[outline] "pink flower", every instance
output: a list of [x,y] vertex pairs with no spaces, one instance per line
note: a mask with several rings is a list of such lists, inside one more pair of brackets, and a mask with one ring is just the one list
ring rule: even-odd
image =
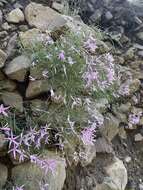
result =
[[61,51],[59,54],[58,58],[62,61],[65,61],[65,55],[64,51]]
[[140,120],[141,114],[136,115],[138,114],[130,114],[129,117],[128,121],[129,119],[129,123],[134,124],[134,125],[138,124]]
[[97,48],[96,41],[93,37],[90,37],[84,44],[85,48],[89,50],[90,52],[94,53]]
[[9,116],[8,115],[6,111],[11,107],[4,107],[4,105],[2,103],[0,106],[0,114],[5,116]]
[[90,126],[92,127],[89,127],[83,130],[82,133],[81,138],[84,144],[87,145],[94,145],[94,140],[95,142],[94,138],[95,134],[94,135],[95,131],[96,126],[95,128],[95,126]]

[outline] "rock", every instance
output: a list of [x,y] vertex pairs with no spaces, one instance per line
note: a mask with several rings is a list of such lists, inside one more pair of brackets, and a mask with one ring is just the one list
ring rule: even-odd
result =
[[143,41],[143,32],[140,32],[136,34],[136,35],[138,39]]
[[21,96],[16,92],[4,92],[1,97],[2,101],[3,99],[4,104],[11,107],[16,109],[17,110],[21,112],[23,112],[23,100]]
[[[0,83],[0,91],[3,92],[1,91],[6,91],[10,92],[15,90],[16,88],[16,83],[15,83],[12,81],[5,79],[7,80],[1,80]],[[2,94],[2,93],[1,92],[1,94]]]
[[30,82],[26,91],[26,97],[29,98],[35,97],[41,94],[41,93],[48,92],[50,89],[50,85],[49,87],[48,81],[44,80],[38,80],[36,81],[32,81]]
[[109,11],[108,10],[105,14],[105,18],[108,20],[111,20],[113,17],[112,13]]
[[53,2],[52,8],[61,13],[62,13],[62,12],[64,9],[64,4],[56,2]]
[[27,56],[23,55],[22,55],[20,56],[19,56],[13,59],[12,61],[8,63],[4,69],[5,74],[11,79],[14,80],[20,81],[24,81],[27,74],[27,71],[29,71],[29,66],[30,68],[31,61]]
[[126,156],[128,157],[125,157],[125,161],[126,163],[130,163],[132,159],[130,156]]
[[42,6],[44,5],[34,3],[30,3],[25,9],[25,16],[27,21],[30,26],[33,26],[37,28],[42,30],[43,31],[47,31],[45,30],[51,31],[63,27],[66,23],[65,19],[58,13],[52,9],[48,7]]
[[135,142],[143,141],[143,136],[139,133],[135,135],[134,138]]
[[132,81],[131,82],[129,86],[130,93],[132,94],[137,91],[139,90],[141,82],[140,84],[140,80],[136,79],[135,79]]
[[84,149],[81,151],[83,155],[83,156],[80,157],[80,162],[83,167],[88,165],[92,163],[93,160],[96,156],[96,150],[94,145],[84,145]]
[[143,51],[138,51],[138,55],[143,58]]
[[143,183],[140,183],[139,186],[139,190],[143,190]]
[[0,134],[0,156],[2,156],[6,153],[8,142],[6,139],[5,135],[1,133]]
[[95,23],[95,22],[99,22],[101,19],[102,14],[102,10],[98,9],[97,10],[93,12],[95,13],[91,15],[90,20]]
[[5,30],[7,30],[11,29],[11,26],[6,22],[2,24],[2,28]]
[[43,43],[41,42],[45,43],[49,40],[47,39],[50,39],[49,35],[45,33],[42,33],[39,29],[33,28],[35,29],[31,29],[25,32],[20,32],[19,35],[21,42],[24,47],[34,46],[36,43]]
[[105,117],[104,122],[104,123],[102,127],[100,127],[100,130],[103,136],[110,142],[111,142],[114,137],[118,134],[119,130],[119,120],[111,114],[109,114]]
[[17,34],[16,33],[12,35],[9,40],[7,47],[6,52],[8,56],[9,57],[13,55],[15,51],[15,48],[17,40]]
[[97,153],[112,153],[113,151],[112,144],[107,141],[104,137],[100,137],[102,138],[98,138],[95,143],[95,148]]
[[128,178],[127,173],[127,171],[122,161],[117,158],[115,158],[113,164],[112,162],[109,166],[108,165],[105,169],[108,176],[109,177],[105,177],[103,182],[102,184],[98,184],[96,190],[125,190],[125,188],[127,184],[128,179],[126,178]]
[[0,48],[0,67],[1,69],[4,65],[7,58],[7,57],[6,53],[2,50]]
[[119,108],[118,108],[120,112],[125,113],[129,113],[131,109],[131,104],[132,103],[128,102],[124,104],[121,104]]
[[3,19],[3,14],[1,10],[0,11],[0,25],[2,23]]
[[47,153],[43,158],[47,160],[54,160],[56,164],[56,166],[54,174],[52,174],[50,170],[49,172],[48,170],[47,175],[44,170],[41,169],[38,165],[30,163],[25,163],[17,166],[12,169],[12,179],[15,185],[20,186],[23,184],[25,185],[24,188],[26,190],[39,190],[39,184],[40,182],[46,184],[48,184],[48,190],[62,190],[66,176],[65,165],[65,159],[62,158],[54,153],[48,152]]
[[135,50],[132,46],[131,48],[129,48],[125,54],[125,60],[130,60],[134,59],[135,55]]
[[127,171],[122,161],[117,158],[116,157],[114,163],[110,164],[112,165],[107,166],[105,170],[112,180],[114,182],[116,189],[123,190],[124,190],[127,184],[128,179],[127,172]]
[[6,20],[11,23],[17,23],[25,21],[24,20],[24,15],[22,11],[18,8],[17,8],[13,10],[7,15]]
[[121,139],[127,139],[127,135],[125,130],[123,126],[122,125],[119,129],[119,133],[118,134]]
[[6,166],[0,163],[0,189],[4,189],[2,187],[4,186],[7,180],[8,174],[8,170]]
[[3,81],[5,78],[5,77],[2,71],[0,71],[0,84],[2,79]]

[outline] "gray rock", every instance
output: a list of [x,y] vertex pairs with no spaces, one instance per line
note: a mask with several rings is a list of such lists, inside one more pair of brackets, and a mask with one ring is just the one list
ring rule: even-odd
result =
[[108,139],[109,142],[111,142],[114,137],[118,134],[119,130],[119,125],[120,121],[114,116],[111,114],[109,114],[105,117],[104,122],[104,123],[102,127],[100,127],[100,130],[103,136],[107,139]]
[[43,31],[47,30],[51,31],[55,29],[58,29],[66,24],[66,22],[64,18],[58,13],[52,9],[48,7],[42,6],[44,5],[34,3],[30,3],[25,9],[25,15],[26,19],[30,26],[33,26],[37,28],[42,30]]
[[0,25],[2,23],[3,19],[3,14],[1,10],[0,11]]
[[143,51],[138,51],[138,55],[143,58]]
[[42,33],[39,29],[33,28],[35,29],[31,29],[25,32],[20,32],[19,35],[21,42],[24,47],[34,46],[36,43],[40,43],[45,42],[49,39],[47,38],[50,38],[48,34],[44,33]]
[[0,134],[0,156],[3,156],[6,150],[7,150],[7,146],[8,142],[6,139],[5,135],[1,133]]
[[138,39],[143,41],[143,32],[140,32],[136,34],[136,35]]
[[17,38],[17,34],[16,33],[12,35],[9,40],[8,43],[7,47],[6,52],[8,56],[9,57],[13,55],[15,51],[16,42]]
[[102,138],[98,138],[95,143],[95,148],[97,153],[112,153],[113,151],[112,144],[107,141],[104,137],[100,137]]
[[22,55],[20,56],[19,56],[15,58],[9,63],[8,63],[4,69],[5,74],[11,79],[19,81],[24,81],[26,76],[27,72],[29,69],[31,62],[31,61],[27,56],[23,55]]
[[44,92],[46,92],[50,90],[50,85],[49,87],[48,81],[44,80],[38,80],[36,81],[32,81],[30,82],[26,91],[26,97],[29,98],[35,97],[39,95]]
[[0,90],[2,95],[2,91],[6,91],[10,92],[15,90],[16,88],[16,83],[15,83],[12,81],[8,80],[4,78],[2,78],[4,79],[0,81]]
[[113,17],[112,13],[109,11],[108,10],[105,14],[105,18],[108,20],[111,20]]
[[17,8],[13,10],[7,15],[6,20],[11,23],[18,23],[24,21],[24,15],[22,11],[18,8]]
[[46,184],[48,184],[48,190],[62,190],[66,176],[65,165],[65,159],[62,158],[56,154],[54,153],[48,152],[41,158],[48,160],[54,160],[56,164],[56,166],[54,174],[51,173],[51,171],[48,171],[46,175],[45,172],[45,171],[41,169],[38,165],[29,163],[25,163],[17,166],[12,169],[12,179],[15,185],[22,186],[20,185],[25,184],[24,189],[27,190],[39,190],[39,184],[40,182]]
[[6,22],[2,24],[2,28],[5,30],[7,30],[11,29],[11,26]]
[[125,190],[125,188],[127,184],[128,178],[127,171],[122,161],[115,157],[113,163],[112,163],[105,168],[106,172],[108,176],[104,178],[104,180],[102,184],[97,184],[96,190]]
[[2,50],[0,48],[0,67],[1,69],[4,65],[7,58],[7,54]]
[[5,185],[8,175],[8,170],[6,166],[0,163],[0,189],[3,189],[1,188]]
[[3,100],[4,104],[16,109],[17,110],[21,112],[23,111],[23,100],[21,96],[16,92],[3,92],[1,98]]
[[143,141],[143,136],[139,133],[135,135],[134,138],[135,142],[138,142]]

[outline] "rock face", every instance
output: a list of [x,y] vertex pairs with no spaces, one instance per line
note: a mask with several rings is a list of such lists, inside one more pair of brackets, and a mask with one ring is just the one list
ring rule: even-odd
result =
[[108,177],[105,178],[103,183],[101,185],[97,185],[97,190],[125,190],[125,188],[127,184],[127,171],[122,161],[117,158],[115,158],[114,162],[110,165],[105,168],[106,172],[108,176]]
[[0,68],[2,68],[3,67],[7,57],[6,53],[2,50],[0,48]]
[[20,56],[19,56],[15,58],[9,63],[6,66],[4,70],[5,74],[11,79],[19,81],[24,81],[25,78],[28,70],[30,66],[31,62],[29,58],[27,56],[23,55],[22,55]]
[[24,47],[33,46],[37,43],[45,42],[47,41],[49,36],[47,35],[49,34],[43,33],[38,29],[34,28],[35,29],[31,29],[25,32],[20,32],[19,36],[22,44]]
[[8,105],[15,108],[17,110],[21,112],[23,111],[23,100],[21,96],[16,92],[3,92],[2,96],[1,97],[1,98],[6,106],[7,105]]
[[24,21],[24,15],[22,11],[18,8],[17,8],[13,10],[7,15],[7,18],[6,18],[8,22],[14,23],[18,23]]
[[49,172],[48,170],[47,174],[40,168],[36,165],[30,163],[26,163],[15,167],[12,171],[12,178],[15,184],[18,185],[25,184],[24,188],[26,189],[24,190],[39,190],[39,184],[40,182],[46,184],[48,184],[48,190],[62,190],[63,185],[66,177],[65,164],[65,160],[60,157],[57,155],[51,154],[49,151],[46,156],[43,158],[50,159],[54,159],[56,163],[56,167],[55,172],[53,175],[50,170]]
[[52,30],[59,28],[65,25],[66,22],[62,16],[50,8],[48,7],[42,6],[44,5],[34,3],[30,3],[25,9],[25,13],[26,19],[30,26],[33,26],[44,31],[47,30],[51,31]]
[[5,135],[1,133],[0,134],[0,157],[2,153],[3,156],[3,152],[7,149],[7,140],[5,139]]
[[50,89],[48,82],[49,81],[44,80],[46,81],[42,80],[38,80],[36,81],[32,81],[30,82],[28,87],[26,91],[26,97],[29,98],[35,97],[41,94],[41,93],[48,92]]
[[112,115],[110,114],[105,118],[103,127],[101,127],[101,130],[100,128],[102,134],[103,134],[104,137],[110,141],[112,141],[113,138],[118,134],[119,130],[119,120],[115,117]]
[[5,185],[8,175],[8,171],[6,166],[1,164],[0,165],[0,189],[3,189],[1,188]]

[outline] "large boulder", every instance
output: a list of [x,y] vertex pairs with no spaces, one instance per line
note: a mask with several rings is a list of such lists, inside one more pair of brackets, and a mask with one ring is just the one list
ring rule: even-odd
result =
[[27,21],[30,26],[33,26],[44,31],[47,30],[52,31],[50,30],[58,29],[64,26],[66,22],[64,18],[58,13],[52,9],[48,7],[46,7],[40,4],[34,3],[30,3],[25,9],[25,16]]
[[25,184],[24,189],[27,190],[39,190],[39,184],[40,182],[46,184],[48,184],[48,190],[62,190],[66,176],[65,165],[65,159],[62,158],[58,155],[54,153],[48,152],[47,152],[43,158],[49,160],[47,159],[51,159],[55,161],[56,165],[55,171],[52,175],[52,173],[53,172],[49,171],[47,173],[37,165],[35,164],[29,163],[25,163],[17,166],[12,169],[12,179],[15,185],[20,186],[24,184]]
[[8,63],[4,69],[5,74],[11,79],[19,81],[24,81],[26,76],[27,72],[29,69],[31,62],[30,58],[24,55],[20,55],[22,56],[19,56],[15,58],[10,62]]

